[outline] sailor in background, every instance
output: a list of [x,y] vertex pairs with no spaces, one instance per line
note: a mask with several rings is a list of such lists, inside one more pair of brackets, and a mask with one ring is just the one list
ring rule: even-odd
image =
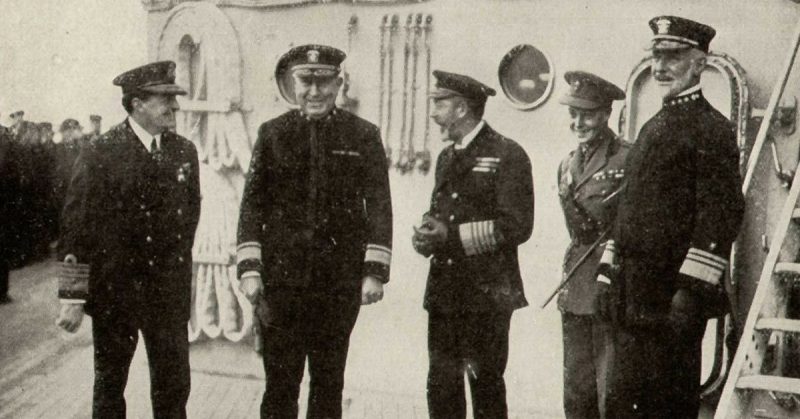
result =
[[241,289],[255,304],[262,330],[266,387],[261,406],[262,418],[297,418],[298,395],[307,358],[311,377],[307,418],[338,418],[342,416],[342,394],[350,334],[355,324],[361,305],[380,301],[389,278],[392,236],[392,213],[387,164],[378,127],[334,105],[342,80],[339,66],[346,56],[342,51],[325,45],[304,45],[293,48],[280,58],[276,70],[276,80],[282,80],[288,71],[293,77],[295,99],[299,107],[265,123],[259,129],[242,200],[238,236],[238,269]]
[[21,172],[19,164],[20,156],[19,146],[13,138],[11,131],[4,127],[0,126],[0,221],[0,261],[0,304],[5,304],[13,301],[9,295],[9,275],[13,260],[20,244],[20,234],[19,223],[13,220],[19,220],[21,214],[21,200],[22,196]]
[[178,105],[175,96],[187,93],[175,83],[175,62],[162,61],[135,68],[116,77],[113,83],[122,87],[122,104],[128,114],[127,118],[80,151],[66,197],[60,245],[60,260],[65,260],[58,293],[62,306],[57,324],[72,333],[80,326],[84,311],[92,316],[95,377],[94,381],[93,418],[124,418],[126,410],[124,394],[130,365],[141,331],[149,364],[153,418],[186,418],[185,406],[190,392],[190,379],[187,323],[190,316],[192,270],[192,247],[200,210],[199,168],[196,148],[190,141],[173,133]]
[[655,35],[652,40],[652,75],[663,94],[663,107],[642,128],[628,155],[626,166],[626,186],[621,193],[615,227],[601,260],[599,281],[610,284],[611,300],[617,302],[608,313],[615,321],[615,355],[609,381],[607,418],[698,418],[702,343],[707,319],[722,315],[729,307],[723,284],[731,246],[738,233],[744,208],[738,164],[739,156],[733,124],[704,99],[700,84],[710,41],[715,35],[714,28],[683,18],[662,15],[648,22]]
[[503,376],[508,359],[510,319],[513,311],[528,304],[524,295],[516,248],[530,238],[533,227],[534,199],[530,159],[520,145],[496,132],[482,119],[487,98],[496,94],[493,89],[467,76],[435,70],[436,88],[432,94],[433,106],[432,117],[452,144],[444,149],[438,157],[430,211],[423,216],[421,227],[416,228],[412,241],[416,251],[426,257],[432,256],[424,302],[429,317],[428,328],[429,369],[427,386],[430,418],[464,418],[466,414],[463,374],[468,374],[472,394],[473,410],[475,418],[507,418],[506,390]]
[[[613,350],[611,325],[599,317],[596,278],[597,268],[603,249],[599,241],[614,219],[619,188],[624,178],[624,166],[629,146],[607,126],[613,101],[625,99],[625,93],[615,85],[593,74],[579,71],[571,71],[564,74],[570,89],[558,102],[568,106],[571,120],[570,129],[580,145],[561,162],[558,171],[559,196],[571,242],[566,252],[563,266],[565,275],[571,271],[571,276],[559,295],[558,306],[562,314],[564,361],[564,410],[567,418],[604,418],[605,388],[607,368]],[[588,257],[581,259],[588,252]]]
[[102,125],[102,116],[95,114],[91,114],[89,117],[91,126],[91,130],[81,139],[82,146],[96,139],[101,135]]

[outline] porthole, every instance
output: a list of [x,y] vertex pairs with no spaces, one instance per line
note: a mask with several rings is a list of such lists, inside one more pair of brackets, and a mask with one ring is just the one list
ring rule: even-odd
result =
[[551,61],[544,52],[529,44],[523,44],[513,47],[502,59],[498,68],[499,84],[506,97],[513,106],[519,109],[528,110],[533,109],[545,102],[552,91],[554,79],[554,68]]

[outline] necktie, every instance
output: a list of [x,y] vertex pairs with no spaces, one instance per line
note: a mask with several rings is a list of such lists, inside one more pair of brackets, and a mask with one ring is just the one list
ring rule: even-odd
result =
[[162,155],[161,151],[158,147],[157,141],[155,137],[154,137],[151,142],[150,147],[150,152],[154,160],[158,161],[159,163],[162,159]]

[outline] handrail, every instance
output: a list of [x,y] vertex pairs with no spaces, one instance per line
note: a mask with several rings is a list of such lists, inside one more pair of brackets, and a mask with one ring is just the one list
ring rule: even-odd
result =
[[795,30],[792,47],[790,52],[787,56],[783,67],[784,69],[783,76],[778,83],[774,86],[769,103],[765,111],[765,116],[760,127],[755,141],[750,153],[746,172],[742,187],[742,191],[746,198],[752,181],[761,151],[767,138],[771,124],[769,122],[778,104],[787,83],[800,46],[800,20],[798,20]]

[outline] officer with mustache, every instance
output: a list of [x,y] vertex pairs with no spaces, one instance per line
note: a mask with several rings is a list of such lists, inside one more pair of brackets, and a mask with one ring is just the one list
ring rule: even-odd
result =
[[606,302],[595,280],[597,268],[603,249],[599,244],[603,234],[613,224],[619,188],[625,177],[624,164],[630,146],[607,127],[613,101],[625,99],[625,94],[620,88],[596,75],[580,71],[567,71],[564,76],[570,90],[558,101],[568,107],[571,122],[570,129],[580,145],[563,159],[558,170],[559,196],[571,241],[564,258],[564,274],[571,272],[571,277],[558,296],[558,307],[562,314],[564,377],[563,399],[566,418],[604,418],[606,372],[613,350],[611,325],[598,315],[598,305]]
[[527,306],[519,268],[517,247],[529,239],[533,230],[534,195],[530,160],[521,145],[493,130],[482,118],[487,98],[496,94],[493,89],[468,76],[436,70],[432,73],[436,78],[436,88],[432,93],[433,106],[431,117],[443,129],[444,139],[453,143],[443,149],[437,160],[430,210],[423,217],[421,227],[415,229],[412,242],[417,252],[431,259],[423,307],[428,311],[428,347],[430,359],[427,386],[430,418],[464,418],[466,414],[464,390],[464,375],[466,370],[472,392],[474,418],[507,418],[506,392],[504,374],[508,357],[510,320],[514,310]]
[[653,32],[651,69],[656,83],[662,90],[663,106],[642,128],[628,155],[626,170],[627,183],[620,196],[615,227],[601,260],[599,281],[609,287],[614,305],[608,314],[615,320],[615,356],[610,375],[607,416],[613,418],[697,418],[700,399],[701,344],[708,319],[722,315],[729,308],[723,284],[730,251],[739,229],[744,208],[739,171],[739,153],[733,124],[704,98],[700,83],[714,29],[698,22],[676,16],[658,16],[648,22]]
[[59,255],[64,262],[58,283],[62,309],[56,324],[69,332],[78,331],[85,311],[92,316],[95,374],[93,404],[93,418],[124,418],[126,413],[124,394],[130,365],[141,332],[150,369],[152,409],[154,418],[185,418],[190,388],[189,350],[187,323],[190,316],[193,242],[200,211],[199,163],[196,148],[191,142],[175,133],[175,111],[179,109],[175,96],[187,93],[175,83],[175,62],[162,61],[135,68],[116,77],[112,83],[122,88],[122,104],[128,114],[125,120],[81,149],[74,166],[63,212]]
[[388,178],[388,168],[378,127],[334,105],[343,80],[340,75],[340,64],[346,58],[343,52],[330,46],[310,44],[291,48],[277,63],[276,81],[291,77],[295,103],[300,106],[265,123],[260,127],[248,173],[240,211],[237,259],[242,291],[256,306],[262,332],[266,386],[261,406],[261,418],[297,418],[298,397],[306,359],[311,377],[307,418],[340,418],[342,414],[342,394],[350,334],[355,324],[361,305],[380,301],[389,278],[392,236],[392,211]]

